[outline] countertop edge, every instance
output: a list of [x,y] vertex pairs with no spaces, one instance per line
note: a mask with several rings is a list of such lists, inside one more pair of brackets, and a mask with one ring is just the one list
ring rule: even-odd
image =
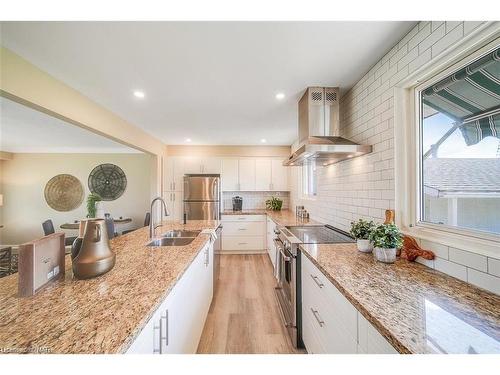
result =
[[145,327],[156,311],[174,288],[198,255],[203,249],[210,240],[210,235],[203,235],[207,238],[200,245],[199,251],[195,252],[190,262],[188,262],[183,270],[178,275],[174,282],[170,286],[163,294],[156,302],[149,312],[143,318],[129,335],[126,340],[122,343],[114,353],[117,354],[125,354],[139,334],[141,333],[144,327]]
[[368,311],[361,303],[342,287],[342,285],[323,268],[308,252],[308,251],[300,246],[300,251],[327,277],[342,294],[345,297],[350,301],[354,306],[369,322],[373,324],[379,333],[401,354],[417,354],[410,351],[398,338],[391,334],[389,330],[375,317],[371,314]]

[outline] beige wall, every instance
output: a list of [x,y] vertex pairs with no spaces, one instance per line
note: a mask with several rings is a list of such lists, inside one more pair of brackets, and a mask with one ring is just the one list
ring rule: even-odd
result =
[[171,145],[167,146],[167,156],[241,156],[256,157],[260,156],[265,157],[276,157],[281,156],[285,158],[289,156],[291,148],[288,146],[228,146],[224,145],[218,146],[196,146]]
[[[113,163],[122,168],[127,177],[127,189],[121,197],[114,201],[104,202],[105,212],[109,212],[115,217],[132,217],[133,223],[117,227],[118,231],[141,226],[143,222],[145,213],[149,210],[151,179],[151,156],[147,154],[14,154],[12,160],[0,161],[0,173],[2,177],[0,191],[4,196],[4,205],[0,209],[0,218],[4,227],[1,231],[0,244],[18,244],[43,236],[41,224],[46,219],[52,219],[57,230],[62,223],[71,222],[86,216],[86,205],[85,200],[89,192],[87,184],[88,175],[95,166],[102,163]],[[80,207],[70,212],[58,212],[49,207],[44,198],[44,188],[49,179],[56,175],[62,173],[72,174],[80,180],[84,188],[85,194],[85,199]],[[66,231],[67,235],[75,235],[76,231]]]

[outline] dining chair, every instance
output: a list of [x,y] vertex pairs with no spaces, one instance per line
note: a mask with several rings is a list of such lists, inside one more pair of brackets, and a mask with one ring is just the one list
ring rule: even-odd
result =
[[[145,216],[144,223],[144,227],[148,227],[150,224],[151,215],[148,211]],[[122,231],[122,235],[129,233],[138,229],[140,228],[134,228],[136,229],[131,229]]]
[[0,250],[0,278],[6,276],[10,275],[13,271],[12,262],[12,248],[10,247],[6,247],[1,249]]
[[[55,233],[55,231],[53,223],[51,219],[48,219],[42,223],[42,226],[44,233],[45,236]],[[74,237],[65,237],[65,246],[71,246],[77,237],[73,236]]]

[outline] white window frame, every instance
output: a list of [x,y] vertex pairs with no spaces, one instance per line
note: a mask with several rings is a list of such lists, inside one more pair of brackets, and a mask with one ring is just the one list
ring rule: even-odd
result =
[[301,199],[310,200],[316,200],[317,194],[317,166],[316,166],[314,179],[316,179],[316,192],[312,194],[309,193],[309,191],[305,191],[305,187],[306,183],[305,178],[305,173],[304,169],[309,167],[310,164],[305,164],[301,166],[300,167],[299,179],[300,193],[300,197]]
[[401,227],[404,233],[418,238],[462,249],[488,256],[499,257],[500,253],[500,235],[421,221],[420,189],[421,169],[420,146],[420,91],[472,62],[496,46],[500,37],[500,22],[487,22],[470,34],[447,49],[397,84],[395,90],[395,186],[396,200],[395,205],[397,225]]

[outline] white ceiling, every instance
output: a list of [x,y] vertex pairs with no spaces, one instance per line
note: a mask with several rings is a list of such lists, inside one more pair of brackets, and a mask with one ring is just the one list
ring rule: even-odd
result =
[[[311,85],[340,86],[344,91],[352,86],[396,43],[410,30],[415,22],[6,22],[2,22],[2,44],[99,103],[168,144],[184,144],[186,138],[191,138],[193,144],[231,144],[236,145],[259,144],[262,138],[267,139],[267,144],[290,145],[297,136],[297,102],[304,88]],[[146,98],[140,101],[131,94],[136,89],[144,90]],[[277,101],[274,94],[283,91],[286,95],[285,101]]]
[[4,151],[16,153],[137,153],[138,151],[81,128],[25,106],[0,96],[0,151]]

